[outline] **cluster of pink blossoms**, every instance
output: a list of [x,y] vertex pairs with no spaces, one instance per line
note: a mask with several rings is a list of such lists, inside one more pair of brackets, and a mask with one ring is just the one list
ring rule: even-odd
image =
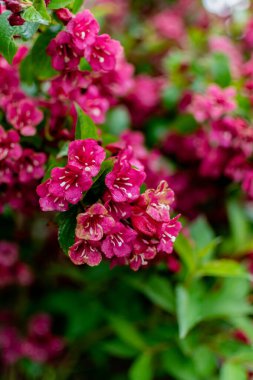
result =
[[21,336],[17,327],[16,328],[14,323],[10,323],[10,315],[4,315],[4,311],[0,317],[0,363],[4,366],[12,365],[22,358],[28,358],[33,361],[41,363],[51,362],[56,359],[62,354],[64,347],[64,343],[62,339],[51,332],[52,328],[52,322],[50,316],[47,314],[38,314],[33,316],[28,322],[27,332],[26,336]]
[[[49,92],[52,98],[48,104],[52,111],[52,115],[56,117],[56,120],[51,121],[51,129],[56,130],[54,126],[58,119],[70,109],[74,118],[75,114],[73,107],[73,102],[77,102],[82,109],[92,118],[95,123],[100,124],[104,122],[106,113],[111,106],[115,105],[119,96],[124,96],[132,86],[133,66],[127,63],[124,58],[123,49],[119,42],[113,39],[107,34],[103,34],[99,35],[99,24],[88,9],[74,16],[67,10],[62,9],[57,15],[61,18],[67,13],[68,17],[64,17],[66,26],[66,29],[60,32],[50,43],[47,49],[47,53],[52,57],[52,65],[55,70],[61,71],[60,75],[52,80]],[[87,70],[82,71],[80,67],[83,58],[87,61],[91,67],[91,71]]]
[[5,241],[0,241],[0,288],[5,286],[16,285],[26,286],[30,285],[33,279],[32,273],[29,267],[25,264],[19,260],[19,252],[18,248],[16,244]]
[[[127,144],[123,147],[112,144],[106,147],[116,155],[106,160],[112,164],[112,169],[105,177],[104,184],[101,184],[103,191],[96,203],[85,206],[83,211],[77,215],[76,238],[74,245],[69,250],[69,256],[76,265],[85,264],[92,266],[98,265],[103,257],[110,260],[113,265],[129,265],[131,269],[136,270],[154,260],[158,254],[170,254],[173,249],[173,244],[181,228],[178,218],[170,219],[170,209],[174,199],[174,194],[165,181],[161,181],[156,190],[150,188],[140,195],[140,190],[146,177],[143,165],[133,154],[133,149]],[[106,155],[104,150],[94,139],[72,141],[69,146],[67,165],[63,168],[54,168],[49,179],[38,187],[37,192],[40,197],[40,205],[45,212],[54,210],[61,211],[67,210],[70,204],[75,204],[81,201],[85,204],[85,194],[92,186],[92,178],[99,173],[102,163],[105,159]]]

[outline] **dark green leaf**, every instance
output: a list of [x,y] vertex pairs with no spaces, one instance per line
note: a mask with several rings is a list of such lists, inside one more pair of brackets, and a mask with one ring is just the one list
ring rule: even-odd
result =
[[9,17],[10,13],[11,12],[4,12],[4,13],[0,15],[0,52],[9,63],[11,64],[14,56],[17,50],[17,47],[14,41],[13,37],[14,31],[15,33],[15,28],[11,27],[7,19]]
[[59,224],[58,238],[61,249],[63,250],[65,254],[67,254],[70,246],[74,244],[75,237],[76,219],[78,212],[78,206],[72,206],[68,211],[64,212],[58,214],[57,220],[58,226]]
[[89,138],[93,139],[98,140],[99,138],[97,131],[97,128],[91,118],[87,115],[84,112],[77,104],[76,106],[77,116],[77,120],[75,136],[76,139],[85,139]]
[[124,342],[128,344],[132,347],[140,350],[144,350],[146,346],[146,344],[139,332],[134,326],[133,324],[126,320],[121,317],[122,316],[109,315],[108,318],[112,328],[118,336]]

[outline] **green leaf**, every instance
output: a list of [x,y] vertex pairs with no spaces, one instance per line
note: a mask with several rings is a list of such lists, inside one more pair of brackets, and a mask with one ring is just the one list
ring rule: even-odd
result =
[[230,362],[226,362],[221,369],[220,380],[247,380],[247,372],[241,365],[234,363]]
[[51,0],[48,6],[49,9],[56,9],[63,8],[70,4],[73,1],[71,0]]
[[249,227],[246,216],[245,212],[242,205],[232,198],[227,204],[227,209],[229,221],[231,232],[235,246],[236,249],[240,251],[245,244],[248,240],[249,234]]
[[117,339],[116,339],[105,342],[102,346],[102,350],[108,353],[113,356],[121,358],[127,358],[136,357],[136,355],[138,352],[137,350],[133,348],[121,341]]
[[76,139],[85,139],[89,138],[97,140],[99,139],[97,128],[91,118],[86,114],[84,112],[77,104],[76,106],[77,116],[77,120],[75,136]]
[[108,315],[108,318],[112,328],[120,339],[124,342],[128,344],[132,347],[142,351],[146,349],[146,344],[142,337],[136,328],[135,328],[133,324],[124,319],[120,316],[112,315]]
[[44,18],[39,11],[35,9],[36,8],[32,6],[28,8],[23,12],[22,16],[24,19],[25,20],[29,22],[37,23],[45,25],[48,25],[50,21],[50,17],[49,20]]
[[29,40],[36,32],[39,26],[39,23],[33,22],[26,22],[21,26],[15,26],[15,35],[19,35],[23,40]]
[[178,254],[190,272],[193,272],[195,268],[196,264],[196,256],[193,248],[188,239],[182,234],[180,234],[177,238],[174,245],[175,250]]
[[153,376],[152,357],[150,353],[144,353],[136,359],[132,365],[129,371],[129,380],[151,380],[154,378]]
[[191,237],[193,238],[197,250],[199,250],[205,248],[209,243],[213,241],[215,235],[213,231],[204,216],[199,216],[190,226]]
[[29,55],[22,61],[21,66],[21,79],[28,83],[33,83],[35,79],[42,80],[48,79],[56,75],[57,75],[57,71],[54,70],[51,65],[51,58],[47,55],[46,50],[47,47],[50,42],[56,35],[59,30],[58,28],[50,28],[43,33],[39,35],[33,46]]
[[147,281],[143,281],[140,279],[130,279],[129,282],[133,287],[137,289],[141,292],[152,302],[166,311],[171,312],[175,311],[175,303],[173,291],[170,282],[166,279],[162,277],[156,275],[152,275]]
[[13,38],[13,35],[15,31],[15,28],[11,27],[7,19],[9,17],[10,13],[11,12],[4,12],[4,13],[0,15],[0,52],[8,62],[9,63],[11,64],[14,56],[16,54],[17,48]]
[[205,276],[236,277],[249,278],[249,275],[245,269],[239,263],[232,260],[226,259],[222,259],[218,260],[214,260],[203,264],[200,268],[196,274],[198,276]]
[[45,22],[46,23],[47,21],[47,24],[46,25],[50,23],[51,22],[51,18],[48,13],[47,10],[46,3],[45,5],[45,0],[33,0],[33,4],[34,8],[38,11]]
[[181,92],[178,88],[174,86],[170,86],[165,88],[162,94],[162,97],[163,103],[166,108],[166,109],[170,110],[176,107],[180,98],[181,94]]
[[211,61],[211,70],[213,78],[216,83],[222,87],[226,87],[230,85],[231,81],[231,75],[230,71],[229,60],[227,56],[226,55],[219,52],[217,52],[213,54]]
[[73,206],[67,211],[58,214],[57,218],[57,222],[59,226],[58,237],[59,243],[61,248],[65,254],[67,254],[69,249],[74,243],[75,237],[76,219],[78,212],[78,206]]
[[177,316],[179,327],[179,335],[181,339],[185,338],[185,337],[192,327],[194,327],[202,318],[202,313],[200,301],[196,303],[197,296],[194,292],[190,293],[187,289],[180,285],[176,288],[177,308]]
[[194,362],[190,358],[185,356],[174,344],[173,347],[170,348],[161,355],[161,362],[162,367],[167,374],[171,376],[177,380],[198,380],[199,378],[195,368]]
[[79,10],[83,4],[84,2],[84,0],[74,0],[74,1],[73,5],[72,10],[75,15]]

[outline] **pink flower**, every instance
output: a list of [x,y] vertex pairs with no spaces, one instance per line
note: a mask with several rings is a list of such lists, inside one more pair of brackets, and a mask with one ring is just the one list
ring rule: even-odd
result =
[[15,129],[19,130],[22,135],[26,136],[30,136],[35,135],[36,131],[35,127],[42,121],[43,117],[43,113],[36,108],[32,100],[27,99],[23,99],[16,103],[10,103],[7,108],[7,119],[10,124],[12,124]]
[[110,38],[110,36],[106,34],[101,34],[103,35],[97,36],[92,46],[88,46],[85,52],[85,56],[94,71],[102,71],[107,72],[115,69],[117,61],[117,57],[121,54],[122,48],[119,42]]
[[69,22],[67,26],[67,30],[71,35],[73,39],[73,43],[77,48],[81,50],[85,49],[87,45],[92,45],[94,42],[97,35],[99,31],[99,25],[95,18],[89,10],[85,10],[78,14]]
[[118,159],[114,166],[112,171],[107,175],[105,179],[105,183],[110,191],[112,198],[115,202],[124,202],[128,201],[132,202],[138,198],[140,193],[140,188],[144,181],[146,176],[143,170],[140,170],[132,166],[129,161],[129,157],[131,160],[131,152],[128,150],[122,150],[118,157]]
[[16,244],[5,241],[0,241],[0,265],[6,267],[10,267],[14,265],[18,260],[19,252],[18,253],[18,248]]
[[156,15],[152,21],[158,33],[163,37],[167,39],[168,38],[177,41],[182,39],[185,35],[184,25],[182,21],[182,17],[177,15],[178,14],[171,12],[173,11],[167,10],[169,11],[164,11]]
[[160,252],[166,252],[164,253],[170,254],[173,250],[173,245],[182,227],[181,223],[179,221],[178,223],[179,214],[176,218],[172,219],[168,222],[167,223],[163,223],[160,230],[159,237],[160,241],[157,248],[159,253]]
[[80,239],[76,239],[76,240],[75,244],[71,247],[70,248],[68,253],[71,260],[75,265],[79,265],[86,264],[90,266],[95,266],[99,265],[102,259],[102,256],[99,248],[100,244],[99,245],[93,242]]
[[103,123],[105,120],[107,110],[108,111],[110,104],[108,100],[100,94],[98,88],[93,85],[88,88],[88,89],[84,96],[79,96],[78,99],[78,103],[83,110],[91,117],[94,122],[94,123],[99,124]]
[[68,153],[68,163],[76,166],[81,169],[85,171],[87,175],[89,175],[93,177],[97,175],[100,170],[102,161],[104,161],[106,154],[103,148],[98,144],[96,140],[90,139],[84,140],[76,140],[70,143]]
[[43,153],[37,153],[35,152],[31,149],[24,149],[21,157],[19,161],[19,178],[20,182],[28,182],[34,179],[39,179],[43,177],[44,175],[45,170],[44,169],[44,165],[46,161],[46,155]]
[[101,245],[101,249],[107,258],[112,258],[113,256],[120,257],[124,257],[129,256],[132,250],[133,246],[133,241],[137,235],[135,231],[129,227],[125,226],[122,223],[118,222],[111,229],[104,240]]
[[49,192],[54,196],[66,199],[69,203],[74,204],[78,203],[82,197],[84,191],[87,191],[92,185],[92,181],[90,177],[81,169],[73,165],[69,164],[65,167],[57,167],[52,170],[51,175],[51,180],[49,186]]
[[19,159],[22,153],[22,149],[19,143],[20,138],[17,132],[13,130],[5,131],[0,125],[0,160],[2,160],[8,157],[10,159],[15,160]]
[[149,261],[153,260],[156,256],[157,252],[157,247],[158,241],[154,239],[149,239],[145,237],[145,238],[138,236],[134,243],[134,249],[132,254],[129,260],[129,265],[131,269],[135,271],[139,270],[141,266],[147,266]]
[[64,25],[68,24],[71,19],[72,19],[73,15],[68,8],[60,8],[56,10],[55,9],[55,13],[58,19],[63,22]]
[[55,70],[63,71],[64,70],[71,70],[76,69],[79,63],[80,59],[82,55],[78,49],[73,46],[71,34],[64,31],[61,31],[50,43],[47,48],[47,52],[52,58],[52,65]]
[[117,221],[121,220],[122,219],[126,219],[130,217],[131,213],[131,207],[129,203],[127,202],[114,202],[110,193],[106,192],[103,196],[104,205],[109,212],[110,215]]
[[76,236],[80,239],[90,240],[94,241],[98,241],[102,239],[105,233],[108,233],[114,225],[115,223],[114,219],[108,214],[108,212],[104,206],[98,203],[91,206],[86,212],[78,215],[77,218]]
[[68,210],[68,204],[67,200],[63,197],[56,196],[51,194],[49,190],[49,187],[51,183],[51,179],[48,179],[48,180],[41,184],[37,187],[37,193],[40,197],[39,203],[42,210],[43,211],[60,211],[62,212]]

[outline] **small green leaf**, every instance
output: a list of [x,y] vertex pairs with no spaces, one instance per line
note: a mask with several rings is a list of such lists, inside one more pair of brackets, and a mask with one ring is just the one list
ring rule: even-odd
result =
[[9,22],[7,20],[10,14],[10,12],[4,12],[4,13],[0,15],[0,52],[8,62],[9,63],[11,64],[14,56],[16,54],[17,48],[13,38],[13,35],[15,31],[15,28],[10,26]]
[[222,87],[225,87],[230,85],[231,81],[231,75],[230,70],[229,61],[228,57],[224,54],[219,52],[215,52],[212,57],[211,62],[211,71],[215,82]]
[[77,104],[76,106],[77,116],[77,120],[75,136],[76,139],[87,139],[89,138],[97,140],[99,139],[97,128],[91,118],[87,115],[84,112]]
[[179,335],[181,339],[185,338],[185,337],[192,327],[194,327],[197,323],[201,321],[202,316],[201,309],[201,302],[196,302],[196,294],[188,292],[188,290],[182,286],[178,286],[176,290],[177,304],[177,315],[179,327]]
[[38,11],[45,22],[47,22],[47,24],[46,25],[50,23],[51,22],[51,18],[48,13],[46,5],[45,0],[33,0],[33,4],[34,8]]
[[174,245],[175,250],[178,254],[190,272],[193,272],[196,265],[196,256],[194,252],[194,250],[188,239],[182,234],[180,234],[177,238]]
[[51,0],[48,6],[49,9],[56,9],[63,8],[70,4],[73,1],[71,0]]
[[26,21],[22,26],[15,26],[15,35],[21,36],[20,37],[24,40],[29,40],[36,32],[39,26],[39,23],[34,22],[30,22]]
[[78,212],[78,206],[72,206],[69,210],[58,214],[57,218],[57,222],[59,226],[58,237],[59,243],[61,248],[65,254],[67,254],[69,249],[74,243],[75,237],[76,219]]
[[138,352],[137,350],[131,347],[120,340],[119,339],[116,339],[105,342],[102,346],[102,350],[108,353],[113,356],[121,358],[127,358],[136,357],[136,355]]
[[28,21],[29,22],[37,23],[45,25],[48,25],[49,23],[49,21],[42,16],[33,6],[31,6],[24,11],[22,16],[24,20]]
[[236,277],[249,278],[249,276],[247,272],[239,263],[232,260],[225,259],[221,259],[219,260],[214,260],[203,264],[200,268],[196,274],[198,276],[208,276],[229,277]]
[[226,362],[221,369],[220,380],[247,380],[247,371],[241,365],[234,363],[230,362]]
[[245,212],[242,205],[232,198],[227,204],[227,209],[230,226],[231,232],[235,247],[236,250],[240,251],[245,244],[248,240],[249,234],[249,227],[246,216]]
[[72,10],[74,14],[76,14],[84,3],[84,0],[74,0]]
[[129,371],[129,380],[151,380],[154,378],[153,376],[152,357],[150,353],[144,353],[136,359],[132,365]]

